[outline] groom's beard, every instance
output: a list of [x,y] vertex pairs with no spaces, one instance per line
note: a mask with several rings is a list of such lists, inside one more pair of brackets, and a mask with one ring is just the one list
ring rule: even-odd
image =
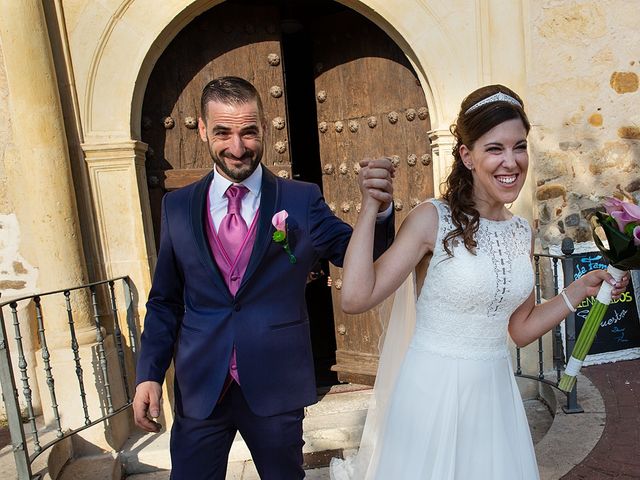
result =
[[[207,142],[208,149],[215,166],[219,169],[219,171],[235,183],[240,183],[251,175],[259,165],[262,157],[263,152],[261,148],[255,151],[247,149],[241,158],[237,158],[227,154],[220,156],[211,148],[210,142]],[[240,167],[236,167],[227,163],[224,158],[227,158],[237,161],[241,161],[244,165]]]

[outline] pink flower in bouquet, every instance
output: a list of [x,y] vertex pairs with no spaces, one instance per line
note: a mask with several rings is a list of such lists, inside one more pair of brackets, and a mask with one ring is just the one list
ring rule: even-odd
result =
[[633,231],[633,235],[634,245],[639,246],[640,246],[640,226],[636,226]]
[[608,197],[604,200],[603,205],[607,213],[611,216],[612,212],[617,212],[622,211],[622,206],[623,202],[613,197]]
[[[607,212],[615,221],[620,232],[631,235],[634,230],[640,223],[640,206],[628,202],[624,202],[611,197],[605,200],[604,205]],[[628,230],[626,226],[631,224]],[[633,233],[634,237],[635,239],[635,233]]]

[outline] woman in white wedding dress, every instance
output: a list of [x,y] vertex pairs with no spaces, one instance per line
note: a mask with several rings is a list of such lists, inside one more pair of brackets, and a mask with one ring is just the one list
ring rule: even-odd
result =
[[[415,303],[415,330],[398,371],[382,381],[381,372],[401,352],[389,350],[390,332],[385,340],[376,387],[376,404],[370,409],[359,454],[352,458],[332,461],[331,474],[334,480],[531,480],[539,478],[535,454],[523,405],[513,374],[507,343],[508,333],[517,345],[525,346],[558,324],[574,306],[590,295],[595,295],[602,281],[613,283],[615,296],[620,296],[628,283],[628,275],[618,284],[603,269],[591,272],[569,285],[563,293],[542,305],[535,305],[531,255],[533,236],[527,220],[511,214],[505,206],[515,201],[524,183],[528,168],[527,135],[530,127],[520,96],[500,84],[477,89],[463,101],[453,133],[458,141],[453,150],[454,162],[442,199],[420,203],[405,219],[391,248],[373,264],[371,260],[374,227],[380,201],[388,201],[373,189],[380,179],[365,177],[362,208],[345,258],[342,292],[342,308],[348,313],[363,312],[380,303],[400,287],[423,258],[430,257],[426,278]],[[400,313],[398,292],[389,328],[397,328],[408,313]],[[379,391],[387,389],[390,393],[388,400]]]

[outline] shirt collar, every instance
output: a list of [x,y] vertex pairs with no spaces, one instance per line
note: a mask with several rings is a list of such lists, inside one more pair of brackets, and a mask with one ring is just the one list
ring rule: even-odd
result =
[[[259,195],[261,191],[263,170],[261,162],[251,175],[239,184],[244,186],[255,196]],[[216,167],[214,167],[214,176],[212,184],[212,192],[214,198],[222,198],[230,185],[235,184],[219,173]]]

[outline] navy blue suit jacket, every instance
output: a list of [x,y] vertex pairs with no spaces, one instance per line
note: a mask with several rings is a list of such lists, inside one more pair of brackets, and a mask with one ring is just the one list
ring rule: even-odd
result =
[[[305,290],[307,275],[318,259],[327,259],[340,267],[353,229],[330,212],[316,184],[280,179],[264,168],[256,239],[248,267],[235,298],[228,290],[212,255],[205,232],[206,199],[213,172],[196,183],[167,194],[163,200],[160,244],[157,264],[148,301],[137,368],[137,383],[150,380],[162,383],[172,358],[175,365],[175,395],[183,416],[202,419],[210,415],[219,397],[228,372],[233,344],[237,350],[237,364],[242,391],[252,411],[258,415],[267,416],[283,413],[315,403],[317,399]],[[288,212],[289,243],[298,262],[292,265],[282,246],[273,242],[272,215],[281,209]],[[393,216],[376,228],[376,250],[379,254],[394,240]]]

